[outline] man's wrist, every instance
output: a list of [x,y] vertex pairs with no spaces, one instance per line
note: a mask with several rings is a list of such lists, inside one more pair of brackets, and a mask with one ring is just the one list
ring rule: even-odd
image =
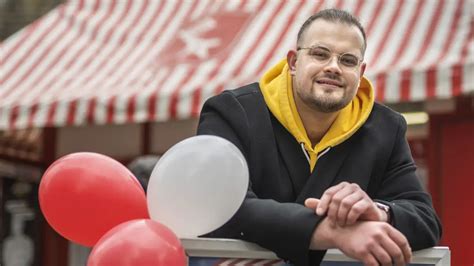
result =
[[336,247],[335,246],[334,242],[335,238],[334,232],[335,226],[330,222],[328,218],[323,218],[321,222],[317,225],[313,233],[311,240],[310,247],[311,250],[324,250],[332,248]]
[[390,207],[387,205],[379,202],[375,202],[375,204],[381,215],[381,221],[389,223],[391,222],[390,211]]

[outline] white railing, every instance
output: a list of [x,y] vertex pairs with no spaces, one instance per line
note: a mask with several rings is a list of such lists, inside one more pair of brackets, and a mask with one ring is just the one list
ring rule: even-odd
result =
[[[251,260],[259,259],[268,260],[276,260],[280,259],[274,253],[263,248],[255,244],[238,240],[228,239],[195,238],[191,239],[181,239],[182,243],[185,248],[187,254],[190,258],[190,265],[193,264],[193,259],[198,258],[227,258],[232,259],[239,258],[243,258]],[[435,247],[414,252],[411,263],[416,264],[421,264],[441,266],[450,266],[450,251],[448,247]],[[329,262],[354,262],[355,266],[357,261],[344,255],[342,252],[336,249],[329,249],[322,261]],[[275,262],[275,265],[287,265],[283,262]],[[262,264],[262,260],[257,263]],[[251,264],[244,263],[246,266]]]
[[[264,261],[268,260],[271,264],[280,266],[287,265],[277,257],[274,253],[263,248],[255,244],[238,240],[228,239],[196,238],[180,239],[189,257],[189,265],[217,265],[215,264],[206,264],[206,260],[210,261],[214,258],[220,258],[218,265],[226,265],[235,262],[238,258],[240,265],[252,265],[252,261],[259,265],[270,265]],[[450,251],[448,247],[435,247],[414,252],[411,264],[416,264],[440,266],[450,266]],[[69,266],[85,266],[90,249],[85,247],[70,243],[69,252]],[[361,265],[355,260],[346,256],[340,251],[336,249],[329,249],[324,258],[325,265],[334,265],[338,262],[353,262],[353,265]]]

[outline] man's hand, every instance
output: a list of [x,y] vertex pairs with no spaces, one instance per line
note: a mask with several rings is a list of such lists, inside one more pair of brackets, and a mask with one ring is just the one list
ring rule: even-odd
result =
[[387,221],[388,219],[387,214],[378,208],[369,196],[356,184],[352,183],[343,182],[335,186],[331,187],[325,191],[320,200],[313,198],[308,198],[305,202],[305,206],[312,209],[315,209],[316,214],[320,216],[326,214],[330,221],[341,226],[350,225],[354,224],[357,220],[372,221]]
[[382,222],[365,221],[342,227],[331,223],[326,218],[317,227],[313,235],[310,248],[313,249],[320,249],[337,248],[348,256],[361,261],[366,265],[405,265],[409,263],[412,256],[411,249],[405,236],[389,224]]

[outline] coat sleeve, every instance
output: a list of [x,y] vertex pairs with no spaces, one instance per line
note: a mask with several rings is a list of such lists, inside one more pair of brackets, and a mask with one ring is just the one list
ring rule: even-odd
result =
[[[255,243],[276,253],[280,258],[291,261],[297,265],[317,265],[324,255],[324,251],[308,251],[312,234],[320,219],[313,211],[297,203],[283,203],[270,199],[262,199],[257,196],[252,189],[252,181],[255,177],[252,171],[252,162],[249,162],[250,174],[250,182],[246,198],[236,214],[222,227],[211,233],[206,237],[215,237],[240,239]],[[251,145],[249,123],[246,112],[235,96],[230,92],[225,92],[220,95],[210,98],[205,104],[202,110],[198,127],[197,135],[217,135],[230,141],[240,149],[248,161]]]
[[412,157],[410,149],[405,136],[407,126],[404,118],[400,114],[399,119],[399,126],[386,171],[382,181],[381,187],[377,193],[377,201],[387,204],[391,207],[391,221],[392,225],[404,234],[407,238],[411,246],[412,250],[417,250],[430,247],[435,246],[440,239],[442,231],[441,224],[433,208],[431,198],[429,194],[425,192],[415,172],[416,167]]

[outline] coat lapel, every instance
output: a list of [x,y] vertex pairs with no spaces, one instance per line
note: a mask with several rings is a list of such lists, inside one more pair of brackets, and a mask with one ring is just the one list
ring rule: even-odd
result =
[[309,164],[305,156],[301,147],[296,140],[277,120],[272,114],[271,116],[272,122],[274,130],[277,146],[286,168],[288,171],[291,181],[293,185],[293,190],[296,198],[298,196],[305,185],[310,175],[310,169]]

